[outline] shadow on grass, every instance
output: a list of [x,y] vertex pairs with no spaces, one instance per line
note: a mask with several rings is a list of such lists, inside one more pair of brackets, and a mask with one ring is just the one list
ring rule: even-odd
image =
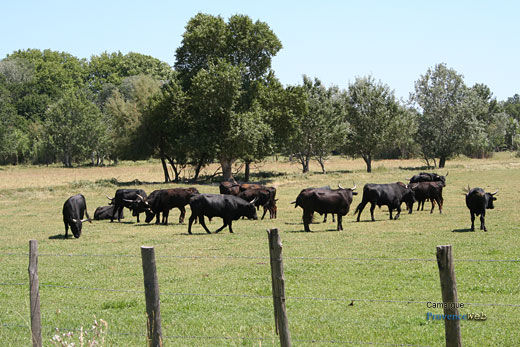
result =
[[400,170],[413,171],[433,170],[435,168],[431,166],[429,166],[423,165],[425,166],[411,167],[403,167],[399,166],[399,168]]
[[453,232],[472,232],[470,228],[467,228],[463,229],[455,229],[451,231]]
[[[310,233],[322,233],[335,232],[340,232],[335,228],[331,229],[321,230],[311,230]],[[284,229],[284,232],[293,233],[309,233],[302,228],[303,229],[294,230],[289,230],[285,231]]]
[[[52,235],[54,236],[50,236],[47,238],[53,240],[56,239],[64,239],[62,240],[66,239],[64,233],[60,233],[62,234]],[[74,235],[67,237],[67,239],[71,239],[75,237],[72,236]]]

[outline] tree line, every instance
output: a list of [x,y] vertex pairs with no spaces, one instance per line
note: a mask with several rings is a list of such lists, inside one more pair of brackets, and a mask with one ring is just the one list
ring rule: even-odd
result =
[[520,96],[516,94],[504,101],[497,101],[485,84],[466,85],[462,75],[443,63],[435,65],[418,78],[409,100],[398,100],[389,86],[371,76],[358,77],[345,90],[335,86],[325,87],[319,79],[303,76],[302,84],[283,86],[270,66],[272,59],[282,48],[282,43],[267,24],[244,15],[233,15],[227,21],[221,17],[199,13],[187,22],[180,47],[176,49],[174,67],[148,55],[136,53],[106,52],[83,60],[65,52],[33,49],[15,51],[0,61],[0,164],[34,163],[43,164],[62,162],[67,168],[87,160],[96,165],[155,157],[161,160],[165,181],[178,181],[188,169],[195,180],[206,165],[219,161],[224,179],[231,179],[233,164],[243,162],[247,180],[250,165],[274,154],[288,155],[300,164],[303,172],[307,172],[311,161],[315,159],[326,173],[326,160],[333,153],[363,158],[370,173],[374,159],[422,157],[429,166],[444,167],[446,160],[460,154],[478,158],[487,157],[500,150],[518,150],[520,145]]

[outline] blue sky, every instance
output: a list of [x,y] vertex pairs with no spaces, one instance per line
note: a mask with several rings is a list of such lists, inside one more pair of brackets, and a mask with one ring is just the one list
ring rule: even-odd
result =
[[394,89],[397,97],[406,99],[413,90],[415,81],[431,67],[442,62],[462,74],[467,85],[482,83],[487,84],[498,100],[504,100],[520,91],[520,27],[518,18],[520,2],[495,0],[491,1],[300,1],[161,1],[157,0],[139,1],[67,1],[5,0],[0,3],[1,22],[0,59],[16,50],[31,48],[65,51],[81,58],[88,58],[106,51],[127,53],[131,51],[149,55],[174,65],[176,48],[180,45],[185,26],[189,19],[199,12],[222,16],[226,19],[233,14],[246,14],[253,19],[266,22],[280,39],[284,47],[273,60],[273,68],[281,82],[287,84],[301,84],[303,73],[312,78],[319,77],[326,86],[334,85],[345,88],[359,76],[371,75]]

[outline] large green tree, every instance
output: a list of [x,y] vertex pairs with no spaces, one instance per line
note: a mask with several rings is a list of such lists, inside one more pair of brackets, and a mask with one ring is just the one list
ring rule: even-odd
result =
[[101,114],[98,107],[90,101],[85,92],[80,90],[75,91],[71,90],[67,90],[60,99],[51,105],[46,113],[45,127],[46,133],[53,148],[66,167],[72,167],[72,163],[84,160],[90,156],[92,152],[96,150],[103,131],[103,127],[101,121]]
[[347,96],[347,116],[345,121],[348,125],[347,134],[343,141],[345,153],[363,158],[367,167],[367,172],[372,172],[372,161],[374,157],[386,149],[394,146],[399,142],[404,130],[402,126],[406,122],[407,111],[395,98],[393,90],[387,85],[374,80],[372,76],[356,78],[355,82],[349,85]]
[[[261,119],[267,113],[262,111],[262,103],[256,102],[260,85],[265,85],[270,72],[272,58],[282,47],[281,43],[266,23],[259,21],[253,22],[248,16],[240,15],[231,16],[226,24],[222,17],[199,13],[188,22],[181,45],[176,52],[175,67],[182,85],[195,103],[190,112],[198,125],[198,135],[204,138],[201,148],[206,149],[200,153],[202,156],[217,155],[222,165],[224,179],[231,178],[231,166],[236,159],[243,158],[247,161],[251,160],[239,150],[227,155],[219,144],[222,144],[221,136],[236,136],[231,132],[217,134],[210,124],[203,123],[209,115],[202,114],[210,108],[222,114],[234,115],[232,125],[237,128],[244,127],[247,122],[257,122],[259,128],[263,128],[266,123]],[[210,91],[206,92],[199,87],[211,78],[216,85],[207,85]],[[262,138],[263,130],[256,134],[249,134],[248,140]],[[232,90],[217,89],[222,83],[232,85]],[[237,143],[237,138],[228,138],[229,143]],[[207,74],[210,70],[218,74],[212,77]],[[257,155],[265,151],[253,150]],[[208,105],[200,104],[201,99]],[[261,143],[255,140],[256,145]]]
[[439,167],[443,168],[447,159],[460,153],[463,149],[476,126],[476,119],[473,113],[478,106],[472,103],[475,98],[468,98],[468,88],[464,85],[463,77],[454,70],[441,63],[430,69],[415,82],[415,93],[411,96],[419,111],[418,122],[417,142],[421,144],[422,151],[426,160],[439,158]]

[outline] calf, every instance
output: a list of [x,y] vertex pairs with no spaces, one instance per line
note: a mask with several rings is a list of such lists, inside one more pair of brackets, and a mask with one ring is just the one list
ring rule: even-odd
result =
[[257,215],[254,200],[249,202],[237,196],[217,194],[200,194],[192,197],[189,203],[192,211],[192,214],[189,219],[188,233],[192,235],[191,228],[193,222],[197,219],[199,220],[200,224],[209,235],[211,233],[207,227],[204,220],[204,215],[210,218],[215,217],[219,217],[223,219],[223,226],[216,230],[215,233],[219,232],[228,225],[230,233],[233,233],[232,226],[232,221],[244,216],[250,219],[257,220]]
[[[63,214],[63,220],[65,227],[65,238],[69,237],[68,236],[68,230],[70,225],[71,231],[75,238],[80,238],[82,231],[82,223],[88,220],[91,224],[91,220],[89,216],[87,211],[86,200],[82,194],[78,194],[68,198],[64,204],[62,212]],[[85,213],[86,215],[87,219],[83,219]]]
[[418,203],[417,211],[419,211],[419,208],[424,209],[424,205],[426,200],[430,200],[432,205],[430,213],[433,213],[434,208],[436,202],[439,207],[439,212],[442,214],[443,199],[442,192],[444,185],[441,181],[430,182],[424,181],[426,182],[413,183],[409,185],[415,194],[415,198]]
[[[94,218],[94,220],[104,220],[111,219],[115,206],[111,205],[107,205],[109,206],[102,206],[98,207],[95,211]],[[117,215],[118,219],[124,219],[123,210],[122,212],[122,209],[120,214]]]
[[474,225],[475,215],[480,216],[480,223],[481,221],[480,230],[488,231],[485,225],[485,213],[486,209],[493,209],[494,207],[493,201],[497,200],[496,199],[495,194],[497,194],[498,190],[493,193],[486,193],[482,188],[476,188],[470,189],[468,185],[466,196],[466,205],[470,211],[471,219],[471,231],[474,231]]
[[272,187],[267,188],[253,189],[248,189],[243,191],[238,194],[238,196],[249,202],[255,200],[255,205],[258,210],[261,205],[265,209],[261,219],[263,220],[268,210],[270,213],[270,219],[276,218],[276,209],[277,211],[276,203],[276,199],[274,198],[276,193],[276,189]]
[[362,202],[357,207],[354,214],[358,213],[357,220],[359,222],[361,214],[366,204],[370,202],[371,204],[370,212],[372,221],[375,221],[373,213],[376,205],[380,207],[383,205],[387,205],[389,210],[390,218],[392,220],[392,210],[396,208],[397,212],[394,219],[396,220],[399,218],[401,211],[401,207],[402,201],[406,203],[410,214],[412,212],[413,204],[415,201],[415,196],[413,191],[408,186],[401,182],[386,184],[364,184]]

